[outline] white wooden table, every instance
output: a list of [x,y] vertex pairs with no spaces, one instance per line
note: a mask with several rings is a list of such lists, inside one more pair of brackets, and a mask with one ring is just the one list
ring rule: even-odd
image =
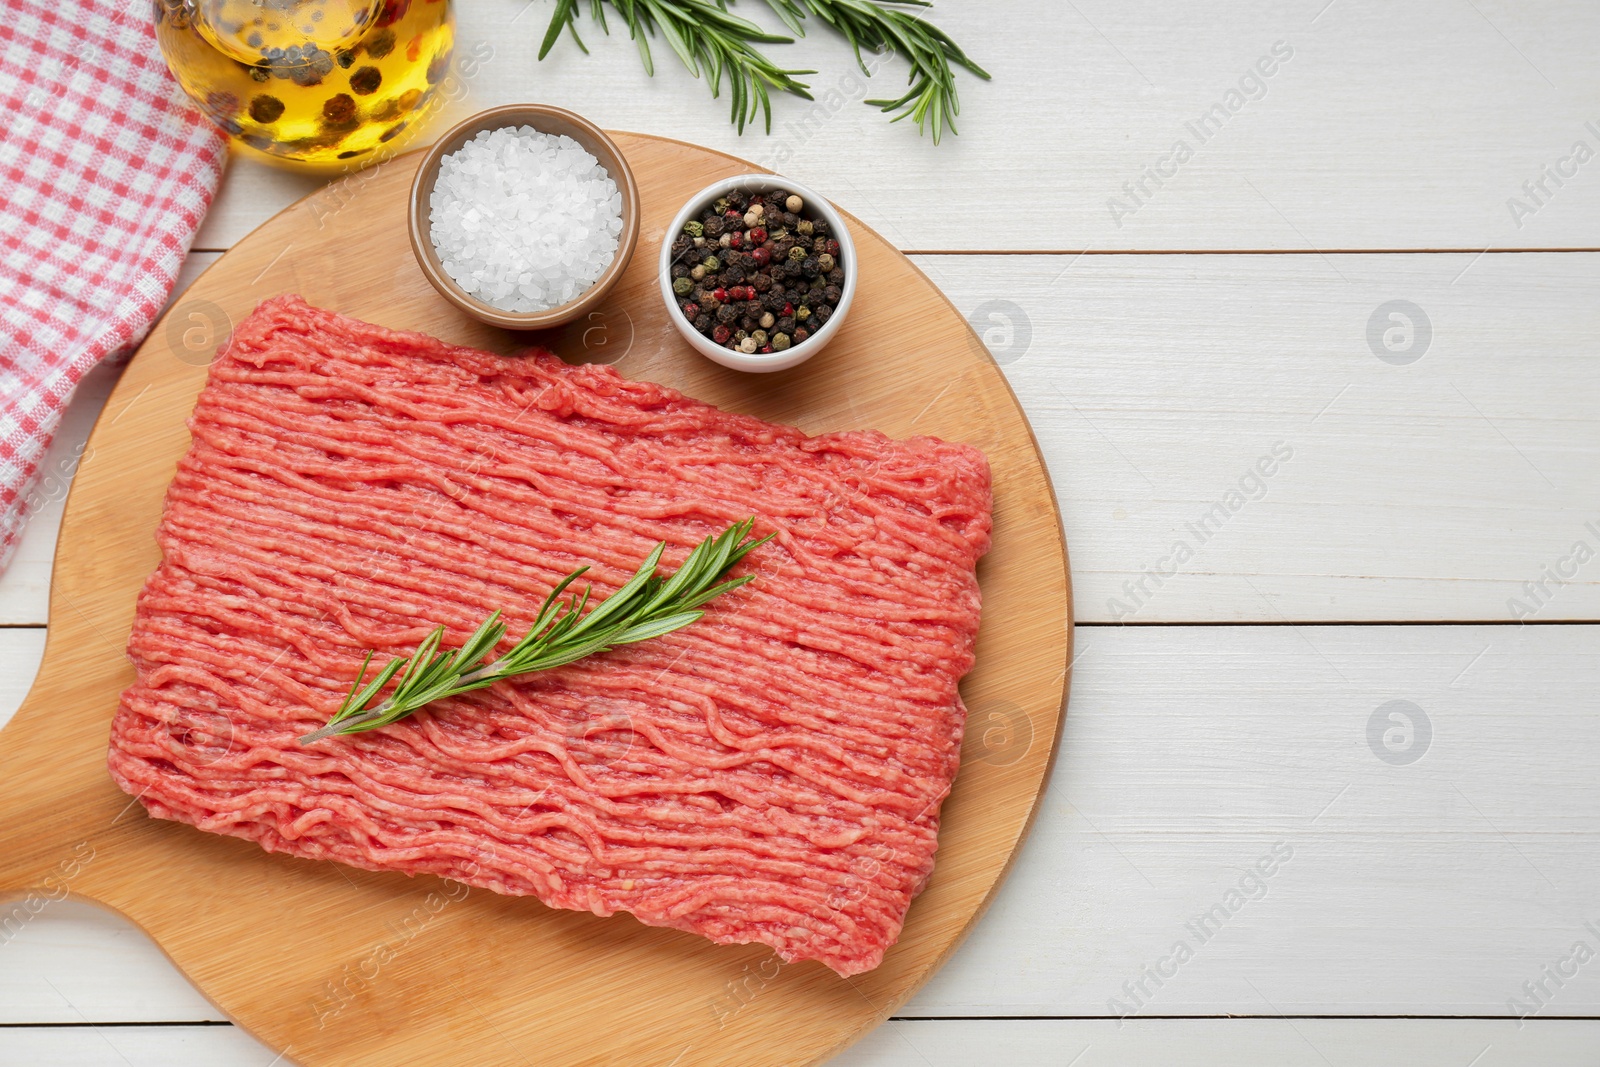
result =
[[[1406,1067],[1594,1064],[1600,1039],[1600,715],[1600,251],[1600,8],[1589,2],[1258,0],[943,0],[934,17],[996,75],[987,86],[963,79],[962,136],[936,148],[856,102],[900,83],[893,63],[868,87],[852,75],[845,47],[820,33],[801,46],[822,106],[780,101],[773,136],[738,136],[660,45],[658,78],[645,79],[627,41],[590,32],[591,58],[563,43],[543,65],[533,61],[549,0],[472,0],[460,6],[461,47],[487,54],[456,110],[534,99],[573,107],[607,126],[675,136],[781,165],[897,241],[984,332],[1033,421],[1051,467],[1075,565],[1079,649],[1065,738],[1037,826],[994,906],[959,953],[902,1013],[835,1062],[852,1067],[988,1064],[1402,1064]],[[64,902],[0,942],[0,1063],[258,1066],[284,1061],[221,1018],[127,922]],[[35,520],[0,590],[0,722],[29,686],[42,648],[59,496]],[[236,165],[197,243],[187,277],[315,183]],[[76,398],[51,462],[74,456],[116,376],[106,368]]]

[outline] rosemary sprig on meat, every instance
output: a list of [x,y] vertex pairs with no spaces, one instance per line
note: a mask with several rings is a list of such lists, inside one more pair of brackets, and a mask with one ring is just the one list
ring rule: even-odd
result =
[[[425,638],[411,656],[394,658],[363,686],[374,652],[369,651],[343,703],[325,726],[298,739],[305,745],[331,736],[357,733],[390,725],[433,701],[485,688],[500,680],[557,667],[615,647],[665,635],[701,619],[701,605],[754,579],[751,574],[723,581],[726,574],[747,555],[775,535],[748,541],[755,522],[751,517],[698,544],[677,571],[664,577],[655,573],[666,545],[659,542],[629,581],[586,614],[591,589],[562,598],[569,586],[589,568],[583,566],[565,577],[545,599],[528,633],[510,650],[486,665],[483,661],[503,639],[506,629],[497,609],[458,650],[441,650],[445,627],[441,625]],[[391,679],[396,684],[387,697],[373,703]]]
[[[816,71],[782,68],[766,56],[756,45],[792,43],[792,38],[770,33],[727,10],[728,0],[588,0],[588,15],[607,34],[606,5],[610,5],[620,16],[637,45],[647,74],[655,74],[648,38],[660,33],[695,77],[705,73],[714,97],[719,97],[724,71],[730,81],[732,117],[740,132],[761,112],[767,132],[771,132],[770,88],[812,100],[808,85],[798,78]],[[938,143],[944,128],[954,133],[959,106],[953,71],[957,65],[986,81],[991,77],[944,32],[923,19],[933,0],[765,0],[796,36],[805,36],[804,18],[811,13],[849,40],[863,73],[870,73],[860,50],[899,54],[910,64],[909,89],[901,98],[866,100],[898,121],[909,116]],[[558,0],[537,57],[544,60],[565,28],[582,51],[588,51],[577,31],[581,0]]]

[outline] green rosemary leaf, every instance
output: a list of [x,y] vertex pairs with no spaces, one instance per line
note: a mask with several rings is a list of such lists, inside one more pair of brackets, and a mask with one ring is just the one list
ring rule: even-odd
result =
[[[299,739],[305,745],[336,735],[351,734],[388,726],[433,701],[481,689],[501,680],[570,663],[620,645],[656,638],[694,623],[705,614],[698,609],[713,598],[753,581],[751,574],[724,580],[731,569],[775,535],[749,540],[755,520],[750,517],[699,543],[675,572],[665,578],[656,574],[666,543],[656,545],[629,581],[592,610],[588,610],[590,587],[570,595],[566,591],[588,568],[581,567],[564,577],[545,598],[528,632],[505,655],[485,664],[507,632],[499,611],[494,611],[458,649],[442,650],[445,626],[435,627],[410,656],[393,658],[370,682],[361,682],[375,654],[369,651],[346,697],[325,726]],[[390,680],[395,684],[387,697],[374,703]]]

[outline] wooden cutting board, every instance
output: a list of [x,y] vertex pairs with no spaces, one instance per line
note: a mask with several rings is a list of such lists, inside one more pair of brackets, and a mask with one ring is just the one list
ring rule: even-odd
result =
[[[670,139],[615,134],[638,177],[644,207],[640,242],[626,276],[597,314],[551,334],[516,336],[470,321],[428,287],[406,242],[406,199],[419,152],[344,179],[285,210],[228,251],[175,303],[132,360],[90,438],[65,510],[53,578],[49,637],[36,686],[0,737],[0,897],[32,903],[67,892],[111,907],[141,926],[219,1009],[295,1063],[333,1067],[416,1065],[796,1065],[822,1062],[900,1007],[951,953],[989,902],[1027,830],[1047,778],[1065,707],[1071,638],[1069,567],[1051,486],[1026,419],[1000,371],[960,313],[889,243],[852,218],[862,277],[852,315],[826,351],[790,372],[753,376],[723,369],[696,355],[674,334],[652,278],[664,226],[689,195],[716,178],[758,169],[744,161]],[[252,844],[153,819],[112,784],[104,765],[110,719],[133,672],[123,653],[140,585],[159,560],[153,538],[164,490],[189,439],[184,425],[217,344],[261,299],[288,291],[350,316],[505,353],[537,340],[571,360],[612,362],[626,375],[665,383],[717,405],[817,432],[874,427],[896,437],[925,432],[980,447],[993,465],[996,511],[993,549],[978,570],[985,603],[976,666],[961,687],[970,711],[962,768],[945,808],[936,870],[883,966],[848,981],[814,962],[782,966],[764,946],[722,947],[685,933],[546,908],[533,899],[267,854]]]

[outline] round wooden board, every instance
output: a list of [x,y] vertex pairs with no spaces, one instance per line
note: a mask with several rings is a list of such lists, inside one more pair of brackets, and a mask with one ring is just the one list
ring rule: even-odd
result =
[[[546,335],[513,336],[467,319],[428,287],[406,242],[406,199],[418,152],[335,183],[271,219],[213,265],[159,322],[126,371],[88,442],[65,513],[54,570],[49,638],[37,683],[0,740],[0,896],[42,899],[67,892],[109,905],[143,927],[218,1008],[291,1061],[308,1065],[673,1064],[685,1067],[818,1064],[888,1016],[932,974],[983,912],[1025,834],[1046,781],[1064,710],[1072,636],[1067,558],[1050,483],[1024,415],[1001,373],[963,318],[904,256],[853,218],[862,279],[852,316],[827,350],[791,372],[751,376],[719,368],[690,351],[672,331],[652,277],[664,225],[692,192],[717,177],[758,169],[741,160],[683,143],[634,134],[615,135],[642,187],[643,227],[634,260],[607,304],[590,318]],[[248,843],[149,818],[111,783],[104,764],[110,718],[133,673],[123,653],[140,585],[159,560],[153,536],[165,487],[189,440],[185,425],[218,339],[262,299],[287,291],[356,318],[506,353],[536,341],[573,360],[606,359],[626,375],[665,383],[708,402],[815,432],[874,427],[898,438],[922,432],[979,446],[993,464],[995,505],[994,548],[978,569],[985,605],[975,668],[961,686],[970,712],[962,769],[945,807],[936,871],[882,967],[848,981],[815,963],[781,966],[764,946],[727,947],[632,921],[548,909],[536,901],[413,879],[270,855]]]

